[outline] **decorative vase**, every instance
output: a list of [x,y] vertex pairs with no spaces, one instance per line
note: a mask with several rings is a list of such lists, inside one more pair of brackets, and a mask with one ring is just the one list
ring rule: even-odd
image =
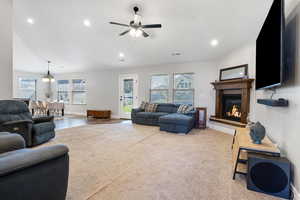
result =
[[261,142],[264,138],[266,134],[266,131],[264,126],[259,122],[256,123],[252,126],[250,128],[250,135],[253,143],[256,144],[261,144]]

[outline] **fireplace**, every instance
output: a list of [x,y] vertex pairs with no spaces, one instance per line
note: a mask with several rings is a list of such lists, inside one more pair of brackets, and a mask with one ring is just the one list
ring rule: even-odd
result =
[[216,82],[211,83],[214,87],[216,91],[216,102],[215,115],[210,117],[210,120],[241,127],[245,127],[247,122],[247,117],[249,112],[250,104],[250,93],[252,85],[253,79],[238,79],[236,80],[232,80]]
[[224,94],[222,100],[222,118],[225,119],[229,120],[236,121],[240,122],[241,120],[242,113],[241,112],[241,104],[242,106],[241,95],[239,94]]

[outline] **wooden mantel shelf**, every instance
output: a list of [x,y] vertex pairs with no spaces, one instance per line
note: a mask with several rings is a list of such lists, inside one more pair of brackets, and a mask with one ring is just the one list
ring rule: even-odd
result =
[[250,89],[252,86],[252,82],[253,84],[254,79],[236,79],[234,80],[221,81],[211,82],[211,83],[214,87],[216,90],[220,90],[231,89],[231,90],[236,89]]

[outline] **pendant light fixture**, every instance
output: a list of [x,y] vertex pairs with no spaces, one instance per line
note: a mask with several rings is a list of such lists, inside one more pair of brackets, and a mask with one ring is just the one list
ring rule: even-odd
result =
[[46,75],[42,78],[43,82],[54,82],[55,80],[54,76],[50,74],[50,67],[51,61],[48,61],[48,71]]

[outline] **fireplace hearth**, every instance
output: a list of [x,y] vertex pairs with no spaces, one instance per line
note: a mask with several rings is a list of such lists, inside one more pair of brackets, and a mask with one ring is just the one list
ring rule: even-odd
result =
[[216,82],[211,83],[214,87],[216,91],[216,101],[215,116],[211,116],[210,120],[241,127],[245,127],[247,122],[247,117],[249,112],[250,104],[250,93],[254,79],[239,79],[235,80],[232,80]]

